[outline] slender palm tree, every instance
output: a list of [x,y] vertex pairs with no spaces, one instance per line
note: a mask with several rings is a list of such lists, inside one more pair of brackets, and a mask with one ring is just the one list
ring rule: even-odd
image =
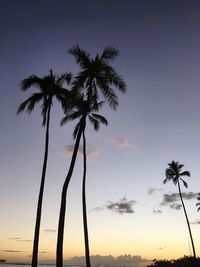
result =
[[198,193],[198,197],[197,198],[198,202],[196,204],[197,208],[198,206],[197,211],[200,211],[200,193]]
[[[86,265],[87,267],[91,267],[90,258],[89,240],[88,233],[87,215],[86,198],[86,179],[87,163],[86,142],[85,132],[86,126],[86,119],[88,118],[90,122],[93,126],[94,130],[98,131],[101,123],[105,125],[109,124],[108,123],[105,117],[93,112],[99,112],[99,108],[101,107],[104,102],[100,102],[98,103],[91,100],[90,101],[86,100],[85,101],[83,96],[79,101],[77,108],[77,110],[70,113],[68,112],[61,122],[62,125],[68,121],[72,119],[73,120],[77,118],[80,118],[80,122],[76,125],[75,130],[73,134],[75,139],[77,135],[78,130],[81,126],[81,122],[83,124],[82,128],[83,146],[83,173],[82,190],[82,194],[83,216],[84,235],[85,243],[85,247]],[[85,118],[83,123],[82,117],[83,118]]]
[[172,162],[168,164],[169,167],[167,168],[165,172],[166,178],[163,182],[164,184],[169,181],[171,181],[176,185],[178,185],[178,189],[181,201],[186,219],[188,227],[190,237],[192,246],[193,253],[193,257],[196,258],[195,246],[194,245],[192,234],[189,221],[186,210],[183,200],[182,194],[180,186],[180,181],[182,181],[184,186],[187,188],[188,186],[186,182],[184,181],[182,177],[185,176],[191,177],[190,176],[190,172],[188,171],[182,171],[182,169],[184,166],[183,164],[179,164],[179,162],[172,161]]
[[64,73],[59,76],[54,74],[52,70],[50,70],[49,74],[41,78],[35,75],[30,76],[26,79],[22,80],[21,84],[21,88],[24,92],[30,88],[35,87],[40,91],[35,93],[20,105],[18,109],[17,114],[25,110],[29,113],[32,112],[36,104],[42,101],[42,112],[41,112],[43,120],[42,125],[46,127],[45,142],[45,147],[43,163],[41,179],[38,201],[37,207],[35,228],[34,237],[33,247],[32,262],[32,267],[37,267],[38,259],[38,251],[39,237],[41,217],[43,196],[45,180],[47,164],[48,157],[49,135],[49,130],[51,109],[53,102],[53,98],[55,98],[61,103],[63,107],[66,106],[66,95],[68,95],[68,90],[63,88],[64,83],[69,84],[72,77],[71,73]]
[[[91,100],[96,102],[100,99],[99,92],[101,92],[101,96],[108,102],[109,106],[115,110],[118,105],[118,98],[116,94],[114,89],[117,89],[122,92],[126,92],[126,85],[123,80],[109,63],[113,60],[118,56],[118,51],[114,48],[110,47],[106,47],[101,55],[97,54],[95,58],[91,58],[90,54],[78,46],[75,46],[68,51],[74,56],[78,65],[80,66],[81,70],[72,83],[73,91],[84,91],[87,101]],[[85,122],[86,118],[84,114],[80,121],[80,127],[76,128],[77,133],[75,143],[74,149],[69,169],[63,187],[62,191],[60,211],[58,227],[57,245],[56,260],[56,267],[63,267],[63,246],[64,230],[64,226],[66,207],[66,198],[68,186],[72,175],[75,163],[79,145],[82,133],[85,126]]]

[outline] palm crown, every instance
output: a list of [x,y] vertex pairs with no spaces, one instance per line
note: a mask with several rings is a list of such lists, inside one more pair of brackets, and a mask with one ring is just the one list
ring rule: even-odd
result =
[[52,70],[50,70],[49,74],[41,78],[35,75],[30,76],[26,79],[22,80],[21,85],[21,90],[25,91],[29,89],[29,88],[33,86],[37,88],[39,92],[33,94],[19,106],[17,113],[18,114],[26,109],[28,113],[31,113],[35,106],[38,102],[42,101],[42,113],[43,121],[42,123],[43,127],[46,123],[47,113],[48,110],[51,106],[53,97],[57,97],[56,98],[62,105],[64,107],[66,100],[66,95],[68,94],[68,90],[63,88],[63,84],[65,83],[69,84],[71,80],[72,76],[71,73],[65,72],[67,73],[64,73],[59,76],[55,74],[54,75]]
[[67,110],[66,115],[61,121],[61,125],[63,125],[69,121],[72,121],[76,119],[80,118],[80,120],[75,127],[73,134],[74,138],[76,138],[81,122],[81,118],[86,117],[84,118],[88,117],[89,120],[93,126],[96,131],[98,131],[101,123],[105,125],[109,124],[105,117],[101,116],[95,112],[99,112],[99,108],[104,104],[104,101],[98,102],[92,100],[85,100],[83,95],[79,95],[78,97],[77,95],[74,101],[74,106],[72,110]]
[[172,180],[175,185],[177,184],[178,180],[181,180],[186,188],[188,187],[187,183],[182,179],[183,176],[187,176],[190,177],[190,172],[188,171],[182,171],[182,169],[184,166],[183,164],[179,164],[179,162],[172,161],[172,162],[168,164],[169,167],[165,170],[166,179],[164,179],[163,183],[165,183]]
[[101,55],[97,55],[93,60],[88,52],[82,49],[77,45],[69,50],[69,53],[74,56],[81,69],[80,73],[76,77],[72,84],[74,89],[82,90],[86,89],[86,93],[88,97],[96,98],[94,99],[99,99],[99,90],[102,95],[108,102],[111,108],[115,109],[118,105],[118,98],[114,91],[114,87],[118,89],[119,91],[124,92],[126,91],[126,85],[124,81],[117,73],[114,68],[109,65],[109,62],[114,59],[118,56],[118,50],[112,47],[106,47]]

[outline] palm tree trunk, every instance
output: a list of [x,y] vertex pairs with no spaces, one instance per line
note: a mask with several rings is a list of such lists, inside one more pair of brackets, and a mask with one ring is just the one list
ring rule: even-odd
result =
[[85,249],[86,265],[87,267],[91,267],[90,259],[89,244],[88,231],[87,220],[87,216],[86,199],[86,188],[85,190],[86,184],[86,149],[86,144],[85,131],[85,127],[83,130],[83,150],[84,164],[83,175],[82,192],[82,196],[83,214],[83,221],[84,231],[85,245]]
[[75,164],[79,146],[82,133],[82,130],[85,126],[85,118],[82,118],[82,122],[80,123],[80,127],[77,136],[71,161],[68,173],[65,180],[62,191],[61,202],[59,220],[58,227],[57,242],[56,261],[56,267],[63,267],[63,249],[64,229],[65,218],[66,206],[66,199],[68,186],[72,175]]
[[186,217],[186,221],[188,226],[189,233],[191,241],[193,253],[193,256],[196,260],[196,254],[194,244],[191,230],[190,225],[186,211],[186,210],[183,200],[181,191],[180,187],[180,183],[178,179],[178,187],[179,193],[181,200],[184,211],[185,217]]
[[47,113],[46,133],[45,142],[45,150],[43,164],[41,181],[39,194],[37,208],[36,219],[34,237],[33,249],[32,260],[32,267],[37,267],[38,261],[38,248],[39,240],[40,226],[41,220],[42,204],[44,188],[46,172],[48,156],[49,137],[49,130],[50,118],[50,114],[51,106],[49,106]]

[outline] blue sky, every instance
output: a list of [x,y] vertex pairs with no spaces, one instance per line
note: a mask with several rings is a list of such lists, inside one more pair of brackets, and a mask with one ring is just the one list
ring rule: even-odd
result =
[[[37,199],[40,180],[44,146],[44,129],[41,125],[40,109],[39,105],[30,116],[26,114],[16,116],[17,106],[35,90],[24,93],[20,91],[20,81],[32,74],[43,76],[52,68],[56,73],[71,71],[76,74],[78,69],[72,56],[66,51],[77,43],[92,54],[101,53],[105,46],[112,45],[119,50],[119,58],[112,64],[127,83],[127,94],[119,94],[120,106],[115,113],[106,106],[101,112],[109,121],[109,127],[102,127],[97,134],[88,125],[87,136],[91,158],[89,159],[87,185],[88,215],[91,243],[91,253],[105,255],[111,254],[115,256],[125,253],[140,255],[145,258],[171,258],[189,254],[188,234],[182,210],[175,210],[166,206],[160,206],[165,194],[177,193],[177,188],[172,184],[163,185],[164,173],[167,163],[174,159],[183,163],[192,176],[188,179],[189,189],[182,191],[194,193],[192,199],[185,200],[191,222],[199,222],[199,215],[196,211],[195,202],[195,194],[200,191],[199,169],[200,133],[200,107],[199,103],[200,93],[199,87],[200,59],[199,49],[200,45],[200,6],[199,1],[128,1],[77,1],[9,1],[1,0],[0,23],[1,38],[0,43],[0,70],[1,74],[0,87],[1,158],[0,163],[1,174],[0,185],[0,204],[2,227],[0,257],[28,261],[32,246],[32,242],[18,242],[10,238],[18,237],[24,240],[32,240]],[[59,128],[59,122],[62,117],[62,110],[55,101],[51,121],[51,141],[43,209],[41,240],[41,250],[49,253],[41,254],[41,260],[53,259],[55,254],[56,232],[49,232],[44,229],[57,230],[61,188],[69,165],[70,157],[67,153],[69,146],[73,144],[72,133],[74,123]],[[67,197],[68,208],[66,220],[65,247],[65,257],[84,255],[83,242],[81,202],[81,189],[82,163],[80,154]],[[193,224],[194,237],[198,252],[200,247],[199,232],[199,224]],[[125,201],[129,208],[134,212],[119,214],[120,201]],[[115,205],[115,210],[107,208],[111,204]],[[18,253],[5,250],[22,251]]]

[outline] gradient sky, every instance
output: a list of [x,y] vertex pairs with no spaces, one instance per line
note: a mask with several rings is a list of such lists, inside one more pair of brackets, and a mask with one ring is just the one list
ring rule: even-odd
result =
[[[184,164],[186,169],[191,172],[191,178],[187,179],[190,188],[183,190],[196,246],[196,252],[200,257],[200,216],[195,205],[196,201],[196,193],[200,191],[199,165],[200,153],[200,2],[193,0],[184,1],[170,0],[139,0],[51,1],[0,0],[0,102],[1,155],[0,166],[0,258],[5,258],[10,261],[30,261],[37,202],[44,148],[44,129],[41,125],[40,106],[37,106],[31,115],[23,114],[16,116],[17,107],[35,90],[20,92],[20,81],[32,74],[43,76],[52,68],[55,73],[70,71],[76,74],[78,69],[72,56],[67,53],[68,49],[77,44],[94,55],[101,53],[105,46],[112,45],[120,51],[119,58],[112,64],[127,83],[127,94],[119,94],[120,105],[116,113],[104,107],[101,113],[107,117],[109,124],[96,133],[87,127],[88,152],[87,201],[91,254],[110,255],[116,256],[123,254],[140,255],[145,259],[178,257],[191,254],[191,249],[188,231],[182,209],[178,209],[177,188],[172,184],[163,185],[164,173],[168,163],[173,159]],[[40,246],[40,261],[54,259],[61,190],[68,169],[70,157],[70,147],[73,143],[72,132],[74,123],[59,128],[62,111],[55,101],[52,114],[49,158],[43,204]],[[81,202],[82,161],[79,155],[67,198],[67,206],[64,251],[65,258],[84,255]]]

